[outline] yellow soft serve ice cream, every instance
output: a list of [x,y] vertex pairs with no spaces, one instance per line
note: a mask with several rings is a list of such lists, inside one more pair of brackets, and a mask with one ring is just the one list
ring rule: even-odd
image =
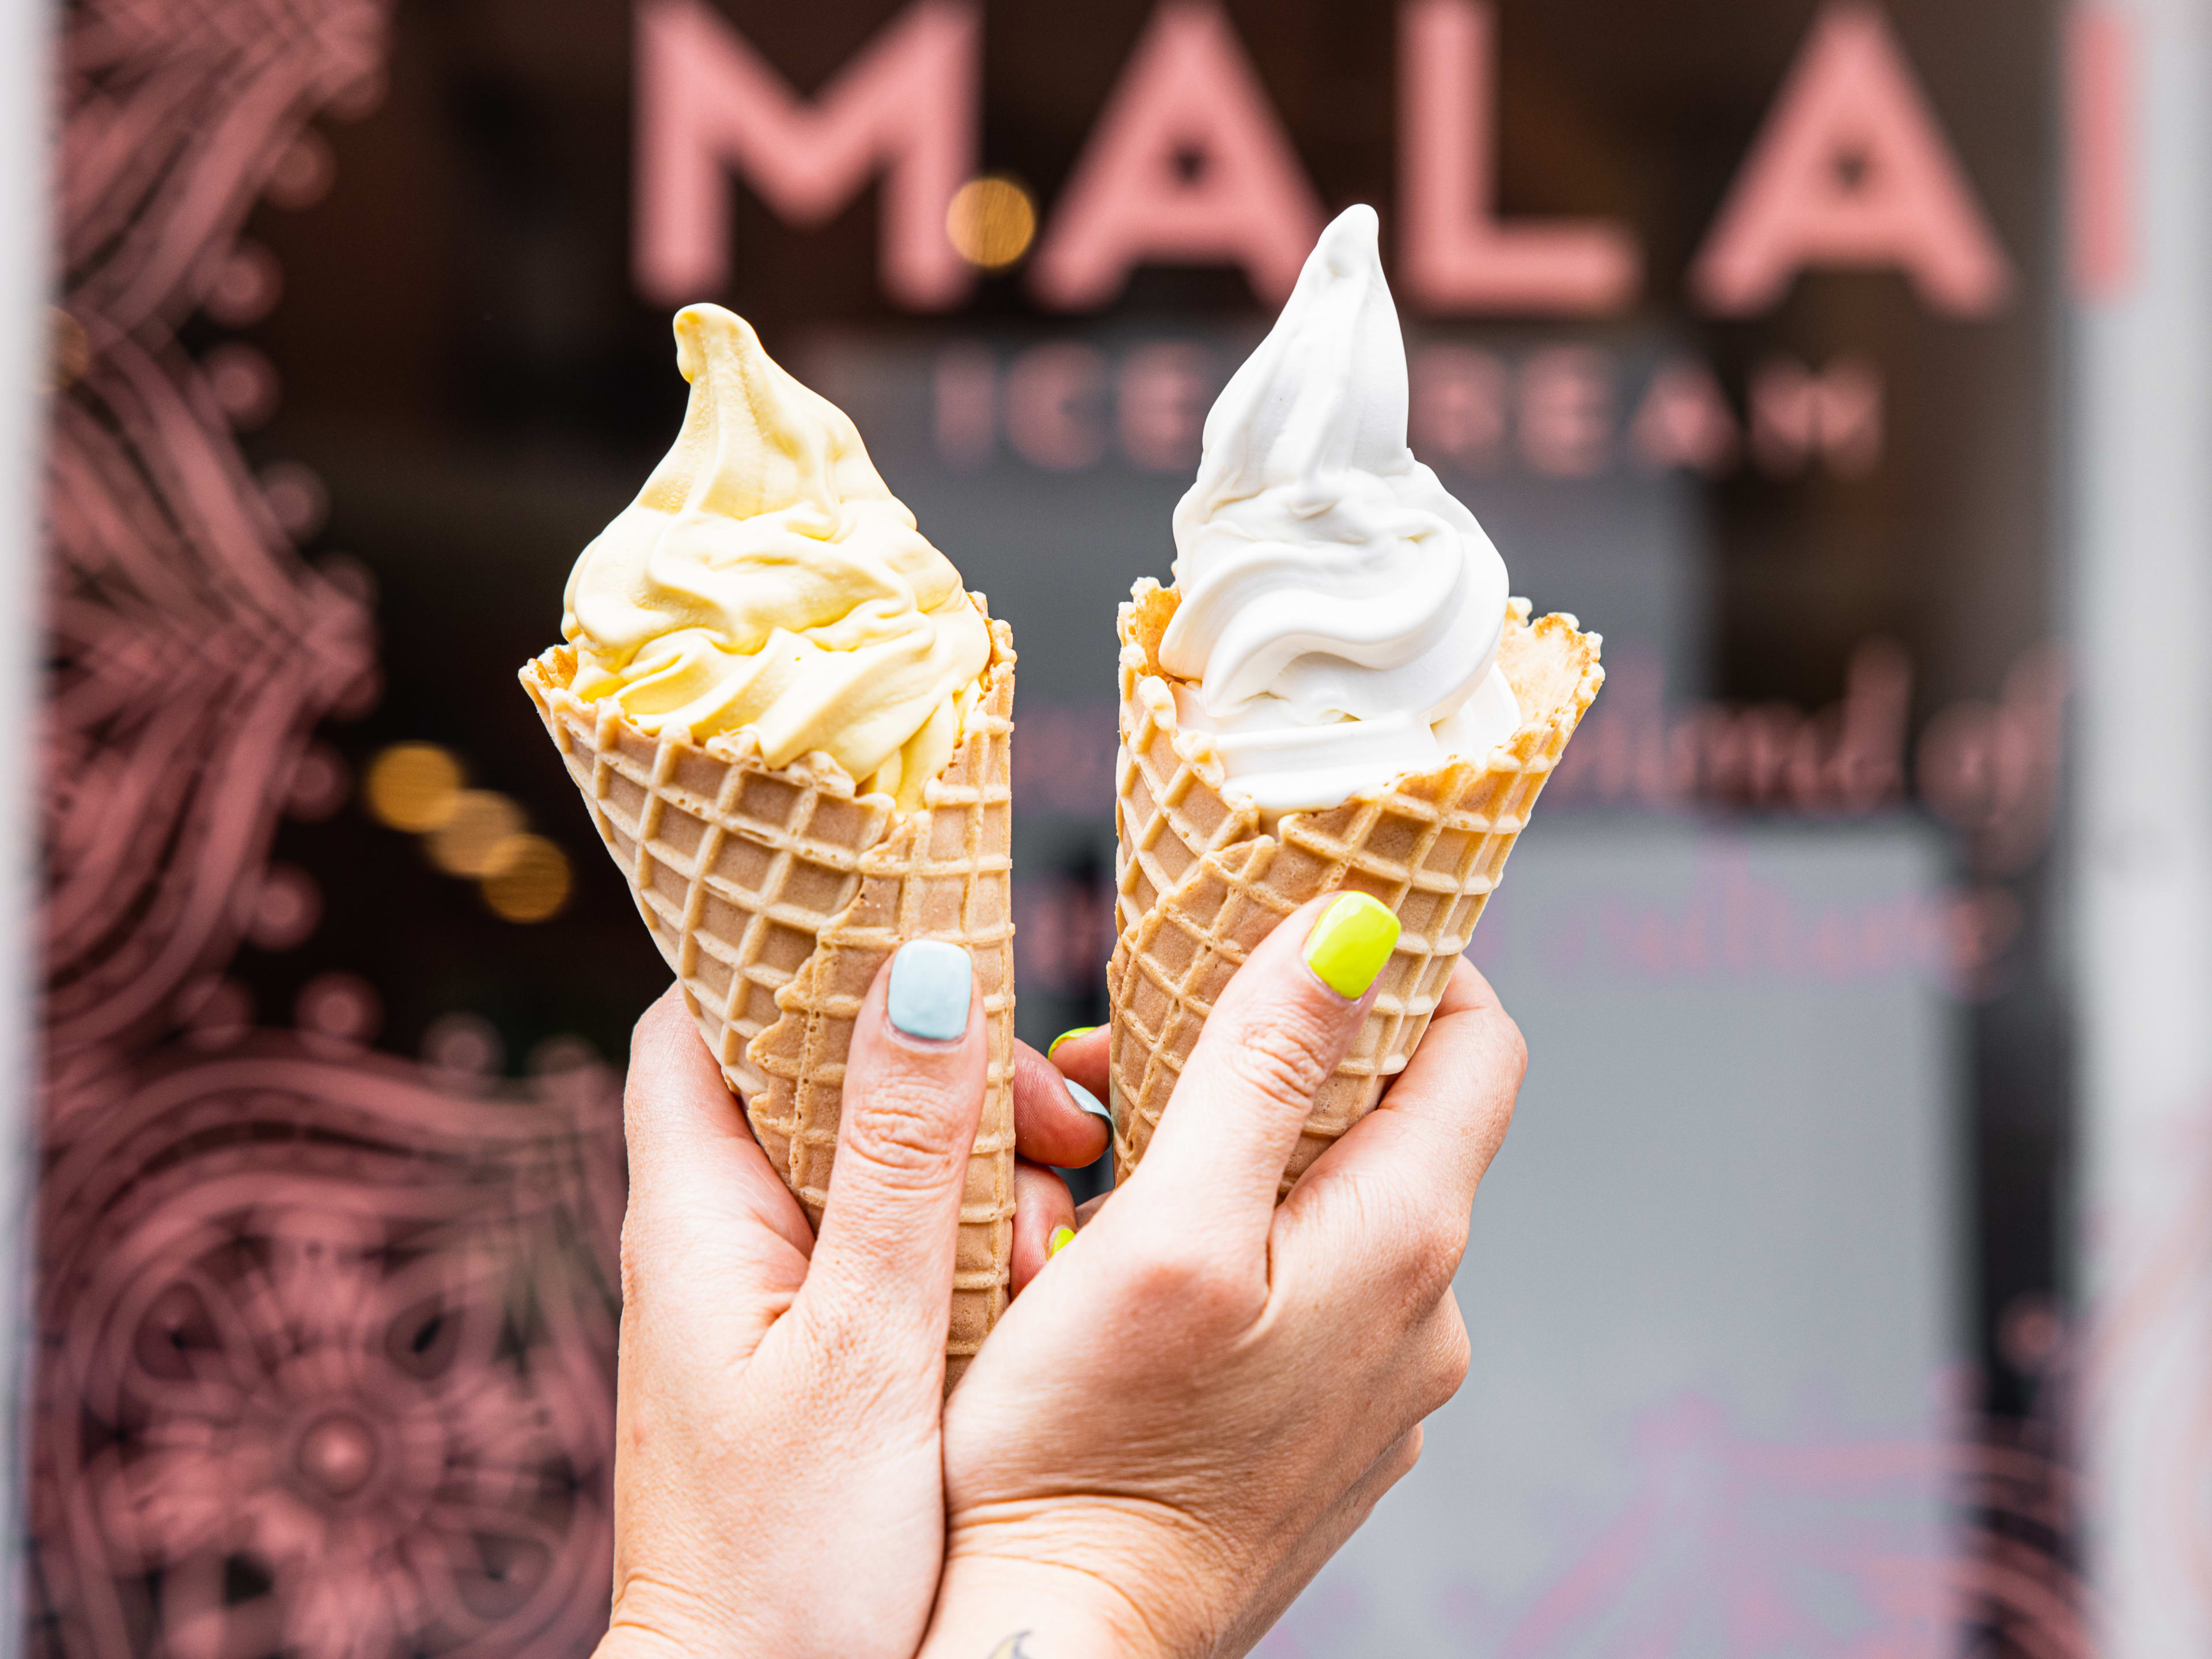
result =
[[991,653],[988,625],[951,563],[919,532],[913,515],[876,473],[852,421],[770,360],[747,322],[718,306],[692,305],[675,317],[678,368],[691,387],[681,434],[635,500],[582,553],[566,587],[563,635],[578,652],[573,693],[587,702],[610,698],[643,731],[684,726],[696,739],[751,732],[768,765],[779,768],[814,750],[829,753],[865,792],[888,793],[909,809],[950,757]]

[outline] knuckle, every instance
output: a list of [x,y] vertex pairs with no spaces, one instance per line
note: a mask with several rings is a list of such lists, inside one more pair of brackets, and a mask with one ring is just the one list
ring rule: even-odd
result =
[[1409,1289],[1431,1304],[1447,1297],[1467,1248],[1469,1224],[1467,1213],[1455,1210],[1438,1212],[1433,1209],[1416,1219],[1413,1231],[1413,1245],[1406,1265]]
[[1416,1422],[1398,1442],[1390,1462],[1389,1480],[1393,1485],[1412,1471],[1417,1465],[1424,1449],[1425,1431],[1421,1424]]
[[1471,1365],[1471,1341],[1463,1320],[1455,1305],[1432,1344],[1423,1378],[1425,1403],[1419,1414],[1424,1418],[1448,1403],[1462,1386]]
[[1517,1023],[1509,1016],[1504,1016],[1504,1073],[1510,1091],[1516,1091],[1525,1078],[1528,1060],[1528,1052],[1524,1035]]
[[1466,1211],[1436,1202],[1424,1202],[1405,1194],[1388,1192],[1375,1200],[1389,1207],[1382,1228],[1394,1244],[1386,1260],[1389,1281],[1409,1327],[1419,1324],[1439,1302],[1448,1298],[1468,1241],[1470,1217]]
[[1204,1274],[1200,1263],[1176,1250],[1149,1245],[1131,1252],[1122,1263],[1122,1278],[1131,1299],[1140,1305],[1176,1306],[1183,1302],[1187,1293],[1196,1289]]
[[968,1149],[958,1144],[949,1101],[934,1090],[909,1082],[890,1081],[878,1083],[858,1099],[848,1098],[845,1107],[851,1119],[841,1153],[860,1158],[883,1184],[902,1189],[927,1189],[942,1184]]
[[1128,1305],[1141,1311],[1148,1320],[1171,1321],[1187,1329],[1208,1330],[1230,1326],[1249,1312],[1242,1289],[1228,1276],[1212,1268],[1205,1253],[1174,1248],[1151,1246],[1139,1249],[1122,1262],[1120,1276]]
[[1239,1032],[1227,1058],[1231,1073],[1239,1083],[1267,1101],[1289,1107],[1309,1109],[1316,1093],[1334,1069],[1336,1044],[1316,1020],[1294,1014],[1269,1022],[1251,1024]]

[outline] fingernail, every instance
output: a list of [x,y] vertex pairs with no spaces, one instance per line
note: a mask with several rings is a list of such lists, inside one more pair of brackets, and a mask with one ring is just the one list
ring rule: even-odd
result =
[[1304,953],[1306,964],[1325,984],[1345,998],[1356,1000],[1370,988],[1386,964],[1401,932],[1401,922],[1389,908],[1366,893],[1347,891],[1327,908],[1308,937]]
[[885,1008],[891,1024],[908,1036],[942,1041],[960,1037],[966,1030],[973,978],[972,964],[967,951],[958,945],[939,940],[917,940],[902,945],[893,957]]
[[1111,1111],[1093,1095],[1080,1085],[1070,1080],[1062,1079],[1067,1092],[1076,1106],[1084,1112],[1111,1122]]
[[1047,1251],[1048,1261],[1076,1237],[1075,1229],[1064,1224],[1054,1228],[1048,1237]]
[[1095,1026],[1080,1026],[1066,1030],[1052,1040],[1047,1052],[1047,1058],[1051,1058],[1062,1045],[1073,1039],[1088,1034],[1100,1028]]

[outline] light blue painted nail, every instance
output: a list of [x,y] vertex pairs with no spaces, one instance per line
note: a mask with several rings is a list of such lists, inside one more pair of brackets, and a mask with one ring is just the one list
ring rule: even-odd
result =
[[1066,1089],[1074,1103],[1083,1111],[1111,1122],[1111,1113],[1094,1095],[1073,1081],[1063,1079]]
[[893,958],[887,994],[887,1016],[902,1033],[919,1038],[947,1041],[961,1037],[967,1027],[973,980],[972,961],[964,948],[945,941],[919,940],[902,945]]

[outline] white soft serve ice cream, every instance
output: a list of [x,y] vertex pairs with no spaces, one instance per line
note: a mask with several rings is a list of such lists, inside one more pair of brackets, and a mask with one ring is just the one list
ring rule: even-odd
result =
[[1206,419],[1199,474],[1173,516],[1178,607],[1158,651],[1175,684],[1178,723],[1210,734],[1234,787],[1268,813],[1328,807],[1404,773],[1437,769],[1453,756],[1483,757],[1513,733],[1521,715],[1497,659],[1508,605],[1507,570],[1480,524],[1407,447],[1408,380],[1401,333],[1380,262],[1376,212],[1364,205],[1349,209],[1324,230],[1273,330],[1231,380]]

